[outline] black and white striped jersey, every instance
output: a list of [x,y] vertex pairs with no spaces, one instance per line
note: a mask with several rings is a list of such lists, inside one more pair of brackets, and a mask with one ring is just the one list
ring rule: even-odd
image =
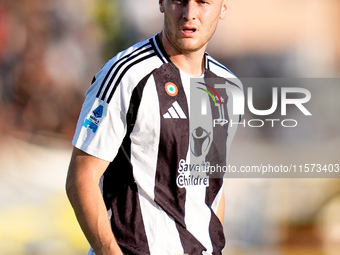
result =
[[[225,164],[231,141],[235,131],[227,125],[215,127],[213,132],[200,127],[190,127],[190,77],[178,69],[169,59],[157,35],[122,51],[104,65],[94,78],[92,84],[86,93],[86,98],[82,108],[73,142],[74,146],[94,156],[111,162],[103,177],[102,191],[107,208],[111,210],[111,224],[113,232],[124,254],[152,255],[199,254],[221,254],[225,241],[221,223],[215,214],[223,191],[223,179],[189,174],[194,166],[190,161],[191,155],[201,156],[205,149],[205,162]],[[204,77],[231,79],[236,78],[231,72],[205,53],[205,68]],[[230,118],[227,92],[219,92],[225,103],[226,118]],[[204,140],[195,139],[207,131]],[[202,148],[197,147],[190,149],[192,143],[199,144]],[[234,85],[242,91],[241,85]]]

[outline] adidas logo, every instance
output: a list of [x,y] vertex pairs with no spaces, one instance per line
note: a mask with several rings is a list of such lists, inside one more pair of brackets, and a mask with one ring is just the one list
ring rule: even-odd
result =
[[164,115],[163,113],[163,117],[167,119],[173,118],[176,119],[187,119],[187,118],[184,112],[176,100]]

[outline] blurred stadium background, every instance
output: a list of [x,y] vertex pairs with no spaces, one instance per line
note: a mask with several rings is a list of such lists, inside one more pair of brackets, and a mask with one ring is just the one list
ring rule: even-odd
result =
[[[108,59],[124,48],[159,31],[162,26],[162,17],[158,10],[158,2],[154,0],[57,0],[0,0],[0,235],[0,255],[51,255],[55,254],[74,255],[86,254],[88,245],[80,230],[64,192],[64,185],[71,149],[71,140],[84,94],[93,76]],[[336,0],[229,0],[228,16],[220,25],[207,50],[240,77],[284,77],[333,78],[340,75],[340,2]],[[227,205],[224,225],[227,239],[226,255],[340,255],[340,179],[261,179],[242,178],[237,179],[225,179]],[[297,159],[304,163],[311,163],[315,160],[326,163],[340,163],[339,103],[336,91],[329,94],[315,95],[324,107],[325,118],[319,121],[325,125],[316,125],[295,134],[273,134],[264,130],[259,131],[240,129],[237,134],[230,158],[232,164],[255,164],[261,161],[276,163],[288,162]],[[310,142],[310,136],[319,138]]]

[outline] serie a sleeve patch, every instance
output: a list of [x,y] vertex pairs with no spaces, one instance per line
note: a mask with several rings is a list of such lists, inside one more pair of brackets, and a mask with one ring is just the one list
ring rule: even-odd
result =
[[107,107],[104,102],[100,102],[97,98],[93,105],[82,126],[90,130],[94,133],[96,133],[98,129],[99,125],[103,119],[106,115],[107,111]]

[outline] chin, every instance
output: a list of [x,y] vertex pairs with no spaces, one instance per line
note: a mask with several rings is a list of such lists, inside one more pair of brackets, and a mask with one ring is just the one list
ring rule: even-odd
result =
[[183,50],[183,51],[190,52],[194,52],[200,50],[204,45],[199,44],[195,43],[181,43],[179,48]]
[[190,46],[183,49],[184,51],[189,52],[195,52],[200,50],[204,47],[203,46],[199,46],[195,45],[196,46]]

